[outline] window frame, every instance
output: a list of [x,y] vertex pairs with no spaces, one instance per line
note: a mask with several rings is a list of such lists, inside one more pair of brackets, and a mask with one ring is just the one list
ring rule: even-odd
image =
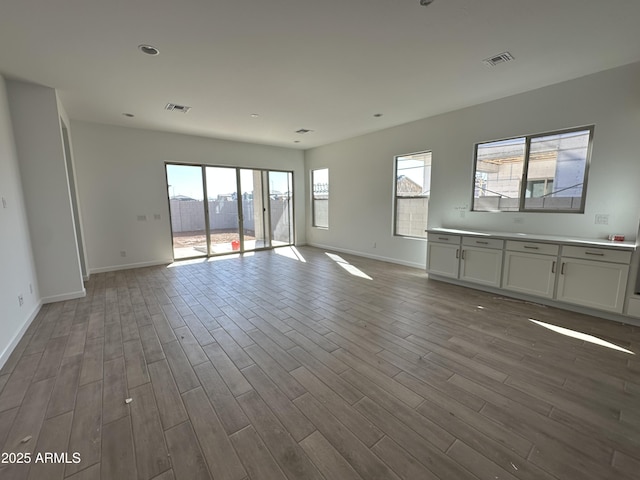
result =
[[[313,227],[323,229],[329,229],[329,214],[328,210],[329,194],[329,167],[321,167],[323,168],[310,169],[311,199],[312,226]],[[326,195],[327,207],[327,220],[326,225],[318,225],[316,215],[316,200],[326,200],[324,199],[317,199],[316,194],[314,188],[314,176],[316,172],[326,170],[327,174],[327,191]]]
[[[474,145],[472,186],[471,193],[471,212],[506,213],[562,213],[585,214],[587,187],[594,135],[595,125],[582,126],[527,135],[522,135],[495,140],[479,142]],[[580,209],[526,208],[526,195],[528,182],[538,180],[538,179],[528,179],[531,141],[537,138],[570,133],[581,131],[589,131],[589,138],[586,151],[584,174],[582,186]],[[524,139],[525,144],[523,165],[522,166],[522,175],[519,182],[518,210],[476,210],[475,206],[476,179],[478,163],[478,146],[492,143],[519,139]]]
[[[407,157],[430,154],[431,159],[430,168],[432,167],[433,157],[433,150],[425,150],[406,154],[398,155],[394,156],[393,198],[393,216],[392,220],[393,224],[393,236],[404,238],[427,240],[426,230],[427,226],[425,224],[425,229],[424,236],[407,235],[398,232],[397,220],[398,216],[398,198],[407,199],[425,199],[429,200],[431,195],[399,196],[397,191],[398,181],[398,161]],[[427,212],[427,219],[428,217],[428,210]],[[426,168],[426,164],[425,166],[422,168]]]

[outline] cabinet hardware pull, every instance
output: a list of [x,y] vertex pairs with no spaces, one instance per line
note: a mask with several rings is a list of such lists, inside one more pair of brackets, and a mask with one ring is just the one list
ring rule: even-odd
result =
[[586,256],[587,255],[598,256],[602,256],[606,255],[604,253],[600,253],[585,251]]
[[456,249],[456,259],[459,259],[460,258],[459,249]]
[[554,261],[552,262],[551,273],[555,273],[556,263],[556,261]]
[[565,266],[566,264],[567,263],[563,262],[561,268],[561,275],[564,275]]
[[536,246],[532,246],[524,245],[524,248],[527,249],[532,249],[537,250],[540,248]]
[[465,250],[463,249],[461,253],[461,257],[463,261],[465,258]]
[[490,242],[484,241],[476,241],[477,244],[488,245],[489,243]]
[[449,238],[445,237],[438,237],[439,240],[445,241],[449,241]]

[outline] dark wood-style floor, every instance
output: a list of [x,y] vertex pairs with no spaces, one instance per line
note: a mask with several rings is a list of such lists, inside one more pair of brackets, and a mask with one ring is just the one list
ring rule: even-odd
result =
[[[636,356],[561,335],[528,321],[532,318],[597,336],[640,354],[640,329],[428,280],[424,271],[346,255],[332,258],[319,249],[300,248],[301,262],[287,249],[251,255],[92,275],[85,299],[45,305],[0,373],[0,445],[6,462],[29,452],[31,464],[1,464],[1,479],[204,479],[241,480],[314,479],[569,480],[637,479],[640,471],[640,361]],[[68,453],[68,463],[36,463],[37,452]]]

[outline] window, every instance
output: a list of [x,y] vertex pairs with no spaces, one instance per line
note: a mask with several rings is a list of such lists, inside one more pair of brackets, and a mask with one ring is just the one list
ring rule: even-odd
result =
[[395,157],[395,215],[394,234],[400,236],[418,237],[426,238],[427,219],[430,190],[431,164],[432,156],[431,152],[424,152],[414,154]]
[[583,213],[586,194],[586,184],[589,159],[594,126],[579,128],[477,144],[475,152],[475,179],[473,205],[473,211],[546,211]]
[[312,225],[315,227],[328,228],[329,185],[329,172],[327,168],[324,169],[312,170],[311,174],[312,192]]

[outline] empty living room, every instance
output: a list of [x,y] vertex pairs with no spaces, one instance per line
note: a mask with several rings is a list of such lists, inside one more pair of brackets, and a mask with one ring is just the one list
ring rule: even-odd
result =
[[279,480],[401,480],[633,480],[640,471],[640,88],[640,3],[626,0],[509,2],[503,0],[297,1],[240,2],[194,1],[81,2],[69,0],[3,0],[0,4],[0,474],[1,480]]

